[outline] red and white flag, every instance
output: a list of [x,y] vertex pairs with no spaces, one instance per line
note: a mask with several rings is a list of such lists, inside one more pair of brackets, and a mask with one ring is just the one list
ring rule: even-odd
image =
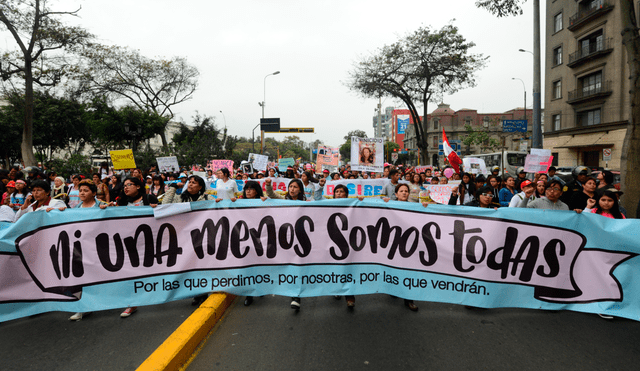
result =
[[461,173],[460,172],[459,164],[460,166],[463,162],[460,158],[450,145],[443,127],[443,150],[446,157],[453,168],[457,173]]

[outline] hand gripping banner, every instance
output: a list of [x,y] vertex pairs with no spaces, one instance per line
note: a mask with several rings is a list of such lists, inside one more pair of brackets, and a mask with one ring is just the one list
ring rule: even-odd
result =
[[491,210],[468,207],[422,204],[366,199],[362,201],[350,199],[313,202],[246,200],[190,203],[190,210],[161,218],[149,207],[86,209],[28,213],[11,227],[0,231],[0,321],[52,310],[75,312],[161,303],[212,291],[224,291],[240,295],[311,296],[384,293],[410,299],[472,305],[482,307],[516,307],[576,310],[638,319],[640,286],[637,279],[640,223],[636,220],[612,220],[595,214],[507,208]]

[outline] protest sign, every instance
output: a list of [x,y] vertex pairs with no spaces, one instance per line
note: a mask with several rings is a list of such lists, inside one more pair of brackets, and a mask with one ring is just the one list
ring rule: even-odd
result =
[[293,158],[283,158],[278,160],[278,168],[279,172],[286,172],[287,168],[287,167],[296,165],[295,164],[295,159]]
[[447,205],[448,203],[453,189],[457,188],[459,184],[451,183],[452,184],[433,185],[427,184],[426,187],[429,193],[429,196],[434,202]]
[[526,156],[524,168],[525,172],[530,173],[547,173],[549,168],[552,163],[553,157],[550,150],[546,149],[538,149],[532,148],[531,153]]
[[384,154],[383,145],[383,138],[367,138],[351,137],[351,170],[359,171],[378,172],[382,172],[384,168],[383,161]]
[[158,157],[156,158],[158,166],[159,171],[162,173],[174,173],[179,172],[179,167],[177,159],[174,155],[169,157]]
[[321,173],[325,169],[333,169],[339,166],[340,155],[339,148],[332,147],[319,145],[317,150],[316,167],[316,173]]
[[464,171],[473,174],[477,174],[475,175],[481,174],[488,177],[488,172],[486,166],[485,161],[482,159],[470,157],[465,157],[463,160]]
[[110,154],[114,170],[130,169],[135,169],[136,166],[132,150],[130,149],[125,149],[123,150],[116,150],[110,151]]
[[416,166],[414,170],[415,172],[420,174],[421,173],[426,173],[428,169],[432,171],[433,171],[433,166],[431,165],[428,165],[424,166]]
[[254,170],[262,171],[266,171],[269,160],[268,162],[268,157],[269,156],[251,153],[249,155],[248,162],[252,164]]
[[215,175],[215,173],[219,170],[223,168],[227,168],[230,172],[230,176],[233,176],[233,168],[234,164],[233,160],[211,160],[209,163],[209,167]]
[[254,296],[270,294],[299,297],[384,293],[408,299],[461,304],[487,308],[512,307],[604,313],[636,320],[640,319],[640,282],[634,277],[640,266],[639,220],[616,220],[589,213],[503,208],[498,210],[466,207],[372,200],[328,200],[312,203],[277,200],[224,201],[191,203],[191,211],[180,209],[178,216],[165,209],[163,218],[155,219],[151,207],[124,208],[55,210],[28,213],[0,234],[0,322],[49,311],[83,312],[162,303],[215,291]]

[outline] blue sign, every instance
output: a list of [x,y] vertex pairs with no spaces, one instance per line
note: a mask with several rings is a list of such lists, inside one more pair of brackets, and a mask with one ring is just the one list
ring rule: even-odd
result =
[[527,130],[527,120],[503,120],[503,126],[502,124],[503,132],[526,132]]
[[401,115],[397,117],[397,120],[398,134],[405,134],[405,132],[410,120],[409,115]]

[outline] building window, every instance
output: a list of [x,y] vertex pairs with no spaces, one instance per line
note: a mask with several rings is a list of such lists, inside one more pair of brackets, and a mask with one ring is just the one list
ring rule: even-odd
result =
[[557,114],[552,116],[553,125],[553,129],[556,131],[561,129],[561,115],[559,114]]
[[561,65],[562,63],[562,46],[557,46],[553,51],[553,62],[554,66]]
[[563,29],[562,24],[562,12],[554,16],[554,33],[558,32]]
[[553,82],[553,91],[552,89],[553,95],[553,99],[558,99],[562,98],[562,85],[561,80],[559,80]]
[[579,112],[577,116],[578,126],[585,126],[596,125],[601,123],[601,108],[591,110]]
[[433,146],[434,148],[438,148],[438,136],[433,136],[432,138],[433,142]]
[[599,93],[602,91],[602,71],[600,71],[583,77],[579,79],[579,86],[582,86],[582,95],[586,97],[587,96]]
[[438,121],[437,119],[433,119],[433,129],[436,130],[438,129]]
[[590,35],[579,41],[580,49],[580,57],[584,57],[596,52],[603,50],[603,34],[602,30],[598,30],[600,31],[595,32]]

